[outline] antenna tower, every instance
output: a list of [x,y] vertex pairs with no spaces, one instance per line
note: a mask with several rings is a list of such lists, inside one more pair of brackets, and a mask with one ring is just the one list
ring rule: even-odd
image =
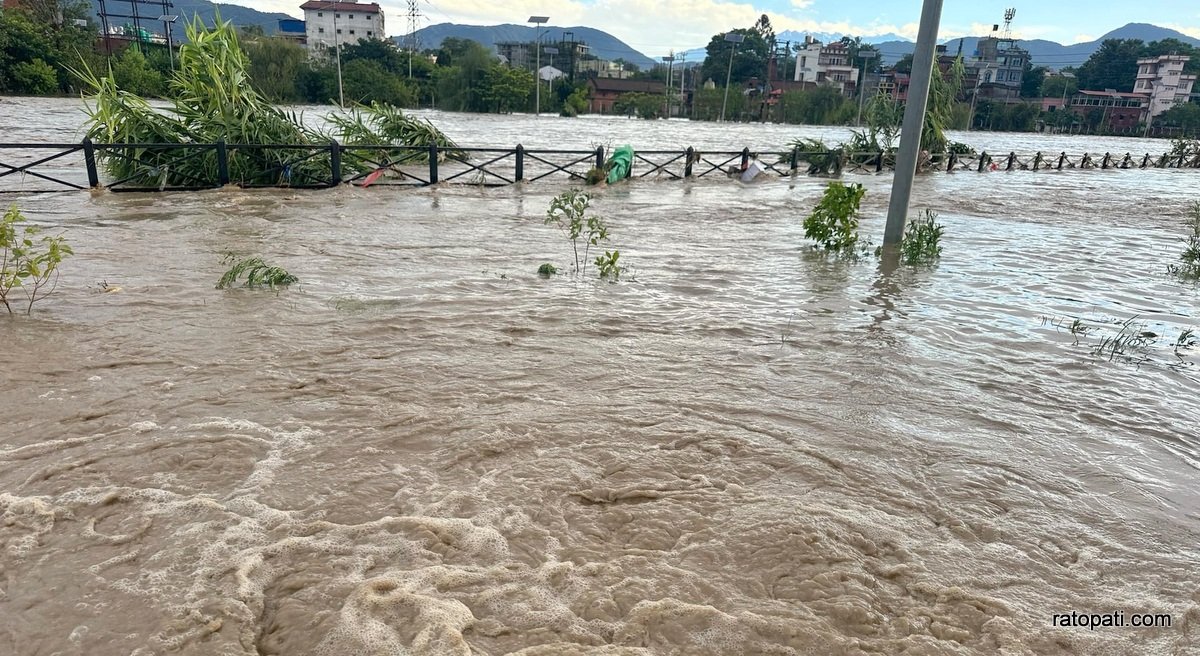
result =
[[417,0],[407,0],[407,12],[406,12],[408,28],[408,34],[406,40],[406,48],[411,51],[415,52],[418,47],[418,38],[416,33],[418,29],[419,21],[421,16]]
[[1005,10],[1004,17],[1004,30],[1001,37],[1006,40],[1011,39],[1011,22],[1015,16],[1016,8],[1009,8]]

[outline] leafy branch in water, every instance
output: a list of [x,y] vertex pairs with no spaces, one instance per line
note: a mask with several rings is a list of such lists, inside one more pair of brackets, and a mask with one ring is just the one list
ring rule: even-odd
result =
[[865,193],[865,188],[860,184],[855,183],[847,185],[830,181],[820,201],[803,223],[806,238],[816,241],[820,247],[827,251],[842,252],[852,251],[858,241],[858,212],[861,201]]
[[[557,196],[552,200],[544,221],[545,225],[555,225],[563,232],[571,243],[574,260],[575,273],[582,274],[588,263],[591,248],[600,246],[608,241],[608,229],[603,218],[586,214],[591,202],[591,195],[583,191],[572,189]],[[617,264],[619,251],[605,251],[603,255],[596,257],[594,263],[599,271],[599,277],[614,280],[618,278],[623,268]]]
[[[254,257],[237,261],[224,274],[216,285],[216,289],[227,289],[236,285],[239,279],[245,276],[245,282],[242,286],[251,288],[266,286],[273,289],[280,286],[285,286],[298,282],[297,278],[285,270],[279,267],[267,265],[261,258]],[[222,262],[229,263],[234,261],[234,256],[228,255]]]
[[936,222],[937,214],[927,208],[920,217],[909,222],[900,245],[902,261],[906,264],[913,265],[919,265],[930,264],[939,258],[942,251],[940,240],[944,232],[944,226]]
[[1200,200],[1191,204],[1189,217],[1183,223],[1190,231],[1189,235],[1181,240],[1185,243],[1185,248],[1179,257],[1180,263],[1168,265],[1167,269],[1170,274],[1186,280],[1200,280]]
[[41,230],[35,226],[17,226],[27,220],[13,204],[0,220],[0,301],[11,315],[13,311],[10,301],[11,291],[19,287],[25,294],[27,302],[25,310],[28,315],[34,303],[53,293],[56,288],[59,275],[59,263],[74,253],[62,236],[35,238]]

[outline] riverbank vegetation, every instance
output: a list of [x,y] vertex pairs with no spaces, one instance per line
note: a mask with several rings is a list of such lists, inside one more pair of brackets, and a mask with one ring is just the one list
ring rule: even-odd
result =
[[1185,247],[1183,251],[1179,256],[1178,262],[1168,265],[1168,273],[1181,279],[1200,283],[1200,200],[1191,204],[1188,215],[1183,224],[1188,229],[1188,234],[1182,239]]
[[[751,27],[730,29],[712,36],[702,63],[689,65],[657,65],[644,70],[618,59],[608,63],[585,51],[554,63],[565,75],[543,85],[539,109],[569,116],[600,110],[646,118],[673,116],[702,120],[758,121],[819,125],[854,125],[858,114],[857,90],[837,84],[792,85],[799,50],[777,39],[768,17],[762,15]],[[437,47],[415,52],[400,49],[391,41],[368,39],[313,51],[287,38],[269,35],[256,25],[241,28],[239,46],[248,60],[248,76],[257,92],[271,103],[335,103],[343,94],[348,105],[382,103],[404,108],[423,107],[472,112],[533,112],[537,95],[534,75],[527,67],[507,65],[493,50],[469,39],[445,38]],[[87,89],[70,69],[110,70],[119,88],[145,98],[173,98],[171,51],[156,36],[131,34],[105,42],[97,37],[98,29],[89,4],[82,0],[37,0],[0,12],[0,94],[67,95]],[[951,66],[935,78],[929,106],[942,130],[967,128],[1004,131],[1109,132],[1105,112],[1097,106],[1044,110],[1045,100],[1065,102],[1080,88],[1131,90],[1137,58],[1172,53],[1192,56],[1186,71],[1200,71],[1200,49],[1170,38],[1158,41],[1108,40],[1082,67],[1055,72],[1027,61],[1018,98],[978,98],[974,113],[970,111],[973,89],[963,87],[962,66]],[[599,72],[685,91],[669,102],[664,91],[623,94],[615,105],[593,104],[587,76]],[[1122,126],[1122,133],[1173,136],[1200,134],[1200,104],[1183,103],[1156,117],[1149,126]],[[856,54],[877,49],[854,36],[840,39],[850,61],[865,63],[869,75],[911,73],[911,55],[884,72],[882,56],[860,60]],[[744,36],[737,48],[723,38],[727,32]],[[930,123],[927,138],[936,145],[937,132]],[[565,54],[573,46],[555,43]]]
[[[175,147],[190,144],[232,143],[322,147],[337,139],[351,145],[386,144],[456,148],[451,140],[426,121],[406,116],[398,108],[379,103],[356,107],[332,118],[333,132],[323,132],[307,126],[297,116],[279,109],[253,87],[249,60],[239,45],[238,34],[228,22],[207,29],[198,19],[187,26],[188,43],[180,47],[178,69],[168,81],[171,99],[168,109],[154,108],[145,98],[122,88],[111,71],[95,71],[85,66],[75,73],[91,92],[87,99],[87,136],[100,144],[165,144],[161,147],[99,150],[97,156],[113,178],[144,186],[190,186],[217,179],[220,160],[216,150]],[[247,185],[325,184],[332,178],[331,164],[327,158],[307,157],[303,149],[243,148],[228,153],[225,162],[229,181]],[[366,152],[359,157],[346,157],[344,167],[348,172],[363,173],[376,167],[367,160],[380,158]]]
[[859,207],[865,192],[863,185],[855,183],[847,185],[834,181],[828,184],[822,198],[803,223],[805,237],[816,242],[818,247],[827,252],[842,253],[852,253],[858,242]]
[[27,220],[16,206],[12,205],[5,212],[0,222],[0,302],[10,314],[14,313],[13,304],[18,302],[13,290],[20,290],[24,297],[24,311],[29,314],[34,304],[55,292],[60,273],[59,266],[62,261],[74,253],[63,236],[39,236],[41,230],[36,226],[26,224]]

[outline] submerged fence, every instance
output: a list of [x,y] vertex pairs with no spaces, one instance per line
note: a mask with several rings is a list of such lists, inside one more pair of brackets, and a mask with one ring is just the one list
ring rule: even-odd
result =
[[[217,188],[232,184],[247,188],[323,189],[345,184],[360,186],[425,186],[441,184],[500,186],[555,177],[584,182],[592,169],[605,167],[605,149],[579,150],[507,148],[446,148],[418,146],[323,144],[99,144],[86,140],[77,144],[0,144],[0,194],[99,189],[118,191],[184,191]],[[690,147],[683,150],[636,151],[630,177],[682,180],[738,174],[753,165],[763,174],[784,177],[803,175],[839,175],[845,173],[880,173],[895,168],[895,153],[869,152],[779,150],[700,150]],[[925,171],[1059,171],[1073,169],[1200,169],[1200,154],[1125,155],[1103,154],[995,154],[983,152],[966,154],[944,153],[925,157],[920,166]]]

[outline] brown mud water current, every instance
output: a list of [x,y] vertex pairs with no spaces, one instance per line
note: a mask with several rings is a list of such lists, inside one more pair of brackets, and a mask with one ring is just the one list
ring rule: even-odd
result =
[[[1175,352],[1169,341],[1200,322],[1200,292],[1164,275],[1179,252],[1185,203],[1197,197],[1197,171],[927,174],[917,180],[913,208],[936,210],[947,229],[941,262],[922,270],[827,258],[809,251],[801,225],[825,181],[638,181],[600,190],[594,202],[630,270],[619,284],[534,274],[543,261],[566,267],[570,244],[541,218],[563,181],[502,188],[279,190],[163,194],[67,193],[11,196],[36,223],[65,232],[75,248],[56,293],[27,316],[0,317],[0,655],[259,655],[1200,654],[1200,382],[1194,349]],[[581,146],[763,146],[830,129],[429,114],[463,145]],[[1162,151],[1163,142],[978,134],[954,135],[990,150]],[[280,291],[214,290],[226,251],[259,256],[296,274],[301,283]],[[12,142],[39,132],[7,109],[34,108],[49,140],[78,136],[77,103],[3,99],[0,123]],[[1169,614],[1170,628],[1052,627],[1052,616],[1068,612]],[[1133,358],[1095,354],[1095,343],[1133,315],[1161,339]],[[862,235],[879,241],[891,178],[886,175],[849,177],[867,185]],[[1077,316],[1096,329],[1076,339],[1064,326]]]

